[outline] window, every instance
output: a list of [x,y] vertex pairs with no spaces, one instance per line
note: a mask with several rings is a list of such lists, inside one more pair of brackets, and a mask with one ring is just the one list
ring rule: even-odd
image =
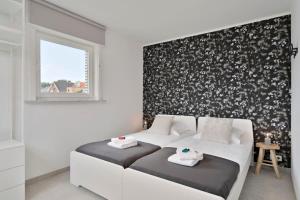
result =
[[88,81],[89,61],[89,53],[88,51],[59,44],[55,43],[45,40],[40,40],[40,73],[41,87],[40,89],[41,93],[63,93],[76,94],[81,93],[88,94],[89,92]]
[[95,83],[97,71],[96,69],[95,48],[93,45],[79,41],[58,36],[37,32],[36,33],[36,42],[37,48],[36,54],[38,63],[37,64],[38,69],[37,72],[37,97],[41,99],[54,100],[58,100],[87,99],[92,100],[97,96],[95,88],[96,84]]

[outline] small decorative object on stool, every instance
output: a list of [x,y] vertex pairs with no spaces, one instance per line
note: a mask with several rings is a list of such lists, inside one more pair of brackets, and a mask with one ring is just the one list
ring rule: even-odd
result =
[[266,145],[270,145],[271,143],[271,138],[272,134],[270,133],[266,133],[265,136],[266,136],[264,140],[264,142]]

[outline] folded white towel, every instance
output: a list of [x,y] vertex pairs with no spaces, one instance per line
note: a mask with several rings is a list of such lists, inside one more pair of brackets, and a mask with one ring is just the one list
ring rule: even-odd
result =
[[185,166],[193,167],[194,166],[200,161],[198,160],[181,160],[179,156],[176,154],[171,155],[169,158],[168,156],[168,161],[173,163]]
[[138,141],[134,138],[135,137],[130,136],[128,137],[124,137],[124,139],[121,139],[117,137],[118,138],[112,138],[111,141],[112,142],[115,144],[132,144],[130,143]]
[[139,145],[138,144],[138,143],[137,141],[133,141],[133,142],[127,144],[117,143],[111,142],[107,143],[109,146],[120,149],[125,149],[135,146]]
[[202,160],[203,158],[203,153],[201,153],[191,148],[188,148],[190,150],[187,152],[182,152],[182,150],[186,149],[186,147],[180,147],[182,148],[177,148],[176,153],[182,161],[183,160]]

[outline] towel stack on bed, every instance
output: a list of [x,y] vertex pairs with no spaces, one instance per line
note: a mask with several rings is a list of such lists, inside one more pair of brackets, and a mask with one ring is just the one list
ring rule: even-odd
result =
[[108,144],[109,146],[120,149],[125,149],[130,147],[137,146],[138,142],[137,141],[134,137],[128,136],[130,137],[121,136],[117,138],[112,138],[110,142]]
[[200,153],[193,149],[185,147],[181,147],[183,148],[177,148],[176,154],[171,155],[168,159],[168,161],[173,163],[191,167],[196,165],[199,161],[203,159],[203,153]]

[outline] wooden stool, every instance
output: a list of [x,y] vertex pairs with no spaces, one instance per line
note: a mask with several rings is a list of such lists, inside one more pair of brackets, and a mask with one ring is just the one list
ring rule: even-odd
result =
[[[256,146],[257,147],[259,148],[259,154],[256,169],[256,175],[259,175],[261,168],[262,165],[272,166],[273,167],[276,174],[277,178],[280,178],[280,174],[279,173],[277,160],[275,150],[279,150],[280,148],[281,147],[277,144],[272,144],[268,145],[263,143],[257,143]],[[271,160],[273,161],[264,160],[265,150],[269,150],[270,152]]]

